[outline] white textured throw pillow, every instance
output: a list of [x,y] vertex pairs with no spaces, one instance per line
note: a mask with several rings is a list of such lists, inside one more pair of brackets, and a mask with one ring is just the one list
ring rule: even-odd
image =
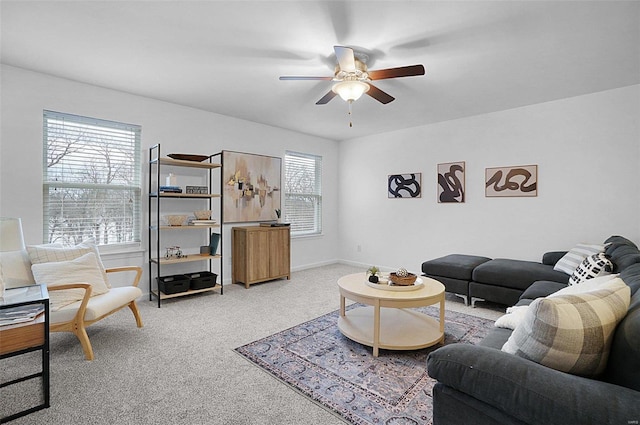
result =
[[38,264],[52,262],[69,261],[91,252],[95,254],[105,282],[107,287],[111,287],[103,264],[100,258],[99,252],[93,238],[71,247],[65,247],[60,244],[48,244],[27,246],[27,250],[32,264]]
[[[106,285],[96,257],[94,253],[90,252],[75,259],[70,261],[51,262],[32,265],[32,273],[37,284],[44,284],[49,288],[65,284],[78,283],[89,283],[92,287],[92,291],[91,296],[103,294],[110,290]],[[85,291],[82,289],[70,289],[71,290],[50,291],[51,310],[55,311],[64,306],[83,299]]]
[[612,281],[619,277],[619,274],[609,274],[587,280],[579,285],[574,285],[568,286],[558,291],[547,296],[547,298],[551,298],[559,296],[568,295],[572,295],[586,293],[605,287],[606,288],[608,284],[612,283]]
[[576,285],[597,277],[610,274],[613,270],[613,264],[610,259],[606,256],[604,252],[603,252],[586,257],[580,265],[576,269],[568,280],[569,285]]
[[513,306],[506,309],[506,314],[497,319],[494,324],[495,327],[510,329],[515,329],[522,321],[526,317],[526,313],[530,305],[524,305],[522,306]]
[[563,256],[554,266],[554,270],[563,272],[569,275],[571,275],[587,256],[603,252],[605,248],[604,245],[594,244],[578,244]]
[[502,347],[503,351],[528,359],[554,369],[577,375],[594,376],[603,372],[607,363],[611,343],[617,324],[626,315],[630,302],[630,289],[619,277],[597,289],[586,293],[537,299],[530,305],[525,318]]

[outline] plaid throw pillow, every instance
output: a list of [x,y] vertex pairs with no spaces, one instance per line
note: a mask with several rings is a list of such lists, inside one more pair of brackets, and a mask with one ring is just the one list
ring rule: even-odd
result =
[[559,296],[551,298],[540,298],[531,303],[524,320],[518,325],[502,348],[503,351],[519,356],[560,371],[583,376],[594,376],[603,372],[606,367],[610,346],[616,326],[626,314],[630,303],[630,289],[619,277],[600,288],[589,293]]
[[609,274],[613,271],[613,264],[607,256],[603,252],[592,255],[585,258],[582,263],[578,266],[569,279],[569,285],[575,285],[583,282],[586,280]]

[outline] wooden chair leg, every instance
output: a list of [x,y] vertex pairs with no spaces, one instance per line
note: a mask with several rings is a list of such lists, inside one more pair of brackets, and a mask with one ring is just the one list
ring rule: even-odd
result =
[[137,326],[139,328],[143,327],[143,323],[139,312],[138,307],[135,301],[133,301],[128,305],[134,316],[136,320]]
[[94,356],[91,343],[89,339],[88,335],[84,326],[77,326],[73,333],[75,334],[80,342],[84,352],[86,360],[90,361],[94,360]]

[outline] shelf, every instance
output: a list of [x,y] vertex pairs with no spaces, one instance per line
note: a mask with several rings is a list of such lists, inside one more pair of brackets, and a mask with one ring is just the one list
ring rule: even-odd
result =
[[218,163],[202,162],[183,160],[179,160],[168,158],[157,158],[150,160],[150,164],[158,163],[162,165],[176,166],[185,167],[195,168],[212,169],[220,168],[221,164]]
[[162,225],[158,227],[159,226],[151,226],[151,229],[154,230],[158,229],[163,230],[172,230],[193,229],[198,228],[202,229],[215,228],[219,228],[221,224],[215,223],[217,224],[203,225],[186,225],[176,226]]
[[[166,192],[164,193],[160,193],[160,198],[186,198],[203,199],[218,198],[222,196],[219,194],[196,194],[178,193],[174,193]],[[149,193],[149,196],[154,198],[159,196],[157,192]]]
[[[164,275],[172,275],[172,265],[190,263],[182,267],[183,269],[202,268],[212,272],[212,268],[216,268],[221,281],[223,276],[222,245],[222,217],[223,211],[222,152],[210,156],[198,155],[203,161],[190,161],[189,155],[177,159],[161,156],[160,143],[149,148],[149,155],[148,220],[149,301],[155,296],[159,309],[163,299],[180,297],[219,289],[221,296],[225,288],[221,283],[213,287],[167,295],[160,291],[158,277]],[[171,212],[165,211],[163,199],[176,199],[170,203],[188,200],[184,205],[186,210],[193,210],[207,209],[212,211],[211,220],[199,220],[200,224],[192,224],[192,220],[182,222],[181,226],[170,226],[167,221],[162,221],[160,216]],[[203,177],[197,189],[208,193],[192,193],[163,191],[164,187],[160,184],[161,175],[168,173],[168,166],[172,173]],[[169,239],[176,236],[175,230],[185,230],[200,229],[200,233],[181,234],[185,239],[182,251],[186,256],[179,258],[175,257],[165,258],[165,250]],[[220,254],[209,255],[209,249],[204,249],[205,255],[200,254],[201,237],[206,233],[209,241],[217,241]],[[182,171],[173,167],[183,167]],[[200,204],[197,209],[194,204]],[[173,288],[167,287],[168,292]],[[215,158],[217,163],[211,161]]]
[[[206,292],[214,291],[220,288],[221,286],[220,284],[216,284],[214,287],[206,288],[195,290],[190,289],[184,292],[173,294],[168,295],[163,293],[159,291],[160,296],[159,297],[161,300],[179,297],[191,295]],[[152,290],[151,293],[158,299],[158,290]]]
[[213,255],[189,254],[185,257],[179,258],[172,258],[170,259],[160,258],[159,262],[157,258],[151,258],[150,261],[154,263],[158,263],[162,265],[165,264],[174,264],[191,262],[208,260],[213,259],[218,259],[222,257],[219,254]]

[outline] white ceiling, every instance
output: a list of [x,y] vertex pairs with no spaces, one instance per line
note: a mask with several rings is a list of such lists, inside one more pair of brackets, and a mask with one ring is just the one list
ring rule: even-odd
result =
[[[309,134],[340,140],[506,109],[640,83],[640,2],[608,1],[278,1],[43,1],[1,0],[1,61],[5,64]],[[365,95],[353,105],[353,128],[348,127],[347,105],[338,97],[322,107],[314,104],[330,89],[330,81],[279,81],[279,75],[333,76],[333,45],[345,45],[367,54],[370,70],[423,63],[427,75],[378,81],[375,86],[397,98],[386,106]]]

